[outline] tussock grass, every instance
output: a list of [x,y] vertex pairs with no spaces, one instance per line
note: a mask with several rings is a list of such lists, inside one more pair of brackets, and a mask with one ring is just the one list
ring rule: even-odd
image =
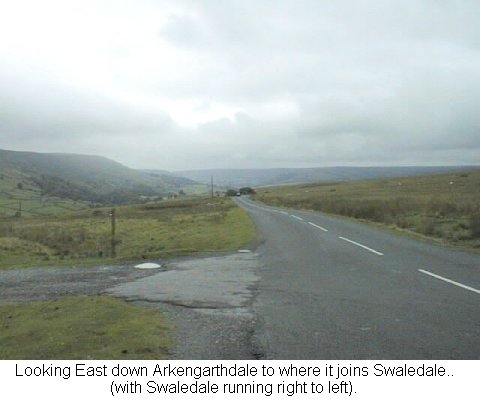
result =
[[253,240],[255,235],[255,227],[246,213],[227,198],[197,199],[162,202],[154,204],[118,207],[116,211],[116,258],[111,258],[111,224],[108,207],[61,214],[54,216],[38,218],[4,218],[0,220],[0,268],[7,268],[37,265],[97,264],[130,260],[139,260],[163,258],[187,254],[230,251],[240,248]]
[[438,239],[449,243],[471,248],[480,248],[480,171],[474,171],[469,173],[373,180],[328,184],[314,184],[268,188],[257,190],[256,199],[272,205],[315,210],[379,223]]
[[0,359],[163,359],[168,357],[168,348],[171,344],[168,334],[168,326],[162,313],[150,308],[131,305],[112,298],[98,297],[67,297],[59,300],[18,305],[14,304],[0,305]]

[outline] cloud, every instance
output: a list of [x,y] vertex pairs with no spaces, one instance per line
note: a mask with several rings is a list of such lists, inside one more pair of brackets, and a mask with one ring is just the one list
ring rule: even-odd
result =
[[[169,169],[275,167],[285,166],[447,164],[480,163],[480,118],[477,110],[480,98],[480,29],[476,19],[480,12],[480,3],[429,0],[384,2],[372,1],[231,1],[151,0],[116,2],[45,1],[40,8],[34,2],[22,1],[2,10],[0,56],[0,143],[7,149],[82,152],[107,155],[134,167]],[[23,10],[33,6],[35,17]]]

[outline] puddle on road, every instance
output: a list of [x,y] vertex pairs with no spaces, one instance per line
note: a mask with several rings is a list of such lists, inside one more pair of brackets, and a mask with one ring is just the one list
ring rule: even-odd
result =
[[136,265],[135,264],[134,268],[141,269],[157,269],[163,267],[159,264],[153,263],[144,263]]

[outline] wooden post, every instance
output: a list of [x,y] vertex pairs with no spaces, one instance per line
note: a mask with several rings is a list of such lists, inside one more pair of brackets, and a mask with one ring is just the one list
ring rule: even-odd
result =
[[116,242],[115,237],[116,225],[116,221],[115,208],[112,208],[111,213],[111,255],[113,258],[116,257]]

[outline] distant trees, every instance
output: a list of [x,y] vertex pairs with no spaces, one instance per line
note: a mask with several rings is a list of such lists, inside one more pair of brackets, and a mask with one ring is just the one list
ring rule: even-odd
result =
[[228,189],[225,195],[228,197],[230,197],[238,195],[238,194],[243,195],[255,194],[255,192],[253,188],[249,187],[243,187],[238,190],[234,189]]
[[255,192],[253,188],[249,187],[243,187],[239,189],[240,194],[244,195],[255,194]]
[[237,190],[232,189],[228,189],[226,193],[226,196],[229,197],[236,196],[237,192],[238,194]]

